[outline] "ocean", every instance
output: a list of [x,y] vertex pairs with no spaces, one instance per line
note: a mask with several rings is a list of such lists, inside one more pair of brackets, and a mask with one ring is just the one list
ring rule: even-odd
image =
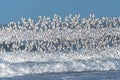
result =
[[39,18],[38,22],[34,23],[30,17],[28,20],[22,17],[22,23],[18,23],[12,22],[6,26],[2,26],[0,29],[0,80],[119,80],[120,78],[119,74],[120,72],[120,41],[120,23],[119,18],[107,18],[109,17],[97,18],[93,17],[80,19],[78,14],[72,17],[71,15],[66,17],[63,21],[56,15],[55,14],[53,19],[52,21],[49,17]]

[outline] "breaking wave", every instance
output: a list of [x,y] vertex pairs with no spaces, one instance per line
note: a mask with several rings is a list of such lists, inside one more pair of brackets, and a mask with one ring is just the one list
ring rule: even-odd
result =
[[22,23],[18,22],[19,23],[11,22],[6,26],[2,26],[0,29],[0,77],[6,77],[19,76],[27,74],[42,73],[72,72],[91,71],[97,71],[120,70],[120,38],[120,18],[118,17],[108,18],[110,17],[95,18],[94,14],[90,14],[90,18],[80,18],[79,14],[74,16],[70,15],[65,17],[64,20],[59,16],[55,14],[53,20],[48,17],[44,16],[44,17],[40,16],[38,17],[38,21],[34,21],[30,18],[28,19],[22,18]]

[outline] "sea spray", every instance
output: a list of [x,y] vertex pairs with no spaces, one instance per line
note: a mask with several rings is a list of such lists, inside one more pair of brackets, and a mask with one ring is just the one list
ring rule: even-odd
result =
[[38,17],[38,21],[35,21],[30,18],[27,19],[23,17],[21,23],[10,22],[7,26],[2,26],[0,29],[0,77],[8,77],[26,75],[24,74],[46,73],[71,72],[92,71],[103,71],[116,70],[120,70],[120,45],[119,47],[120,41],[120,21],[119,17],[117,18],[113,17],[113,18],[108,17],[96,18],[95,15],[91,14],[89,18],[81,18],[79,14],[74,16],[70,15],[62,19],[61,17],[55,14],[52,20],[50,17],[43,16],[45,17],[40,16]]

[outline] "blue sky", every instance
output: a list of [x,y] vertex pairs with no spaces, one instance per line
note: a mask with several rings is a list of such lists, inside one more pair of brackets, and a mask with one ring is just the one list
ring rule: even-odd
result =
[[47,16],[53,16],[54,13],[59,14],[57,15],[63,16],[71,14],[78,14],[80,13],[82,17],[88,17],[89,15],[89,13],[94,13],[97,17],[106,16],[110,17],[115,16],[119,16],[120,14],[120,9],[119,9],[120,7],[119,2],[120,4],[120,0],[0,0],[0,24],[6,24],[10,22],[11,21],[21,21],[21,17],[23,16],[27,18],[30,17],[36,20],[38,15]]

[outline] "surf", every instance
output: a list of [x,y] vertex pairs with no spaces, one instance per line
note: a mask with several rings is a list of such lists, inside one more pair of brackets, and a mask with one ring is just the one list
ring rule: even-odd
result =
[[96,18],[94,14],[90,14],[90,18],[81,18],[79,14],[73,16],[71,15],[64,17],[63,19],[59,16],[55,14],[52,20],[51,18],[46,16],[42,17],[43,16],[38,16],[38,21],[35,21],[30,18],[26,19],[23,16],[21,24],[18,20],[18,23],[14,22],[11,22],[6,26],[3,25],[0,29],[0,66],[1,70],[0,73],[0,77],[8,77],[19,76],[28,74],[51,73],[70,72],[74,72],[95,71],[105,71],[116,70],[120,70],[119,66],[120,64],[120,32],[120,21],[119,17],[115,17],[111,18],[108,17]]

